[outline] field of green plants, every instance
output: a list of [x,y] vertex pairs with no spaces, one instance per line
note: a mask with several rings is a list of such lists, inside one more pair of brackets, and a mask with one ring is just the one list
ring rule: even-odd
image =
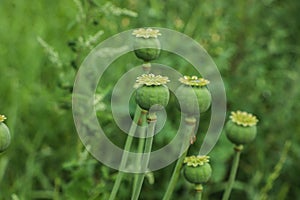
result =
[[[0,0],[0,115],[6,115],[5,124],[10,128],[11,142],[8,148],[0,154],[0,200],[39,200],[46,199],[61,200],[107,200],[112,192],[119,171],[110,168],[100,162],[90,154],[80,140],[76,131],[72,114],[72,89],[76,74],[81,64],[94,47],[106,39],[121,32],[142,27],[158,27],[170,29],[186,34],[204,47],[216,64],[225,84],[227,100],[227,122],[231,111],[242,110],[256,115],[259,120],[255,140],[244,146],[230,199],[258,200],[262,199],[279,200],[299,199],[300,143],[300,36],[300,1],[288,0],[260,0],[234,1],[188,0],[184,1],[170,0],[163,1],[155,0],[144,1],[134,0],[48,0],[16,1]],[[122,75],[135,66],[141,65],[142,61],[136,58],[132,51],[114,62],[105,72],[96,92],[96,107],[98,120],[113,143],[123,148],[127,137],[114,121],[110,102],[113,88]],[[204,186],[202,199],[218,200],[222,198],[232,166],[234,151],[233,146],[223,132],[214,148],[209,154],[212,176]],[[176,162],[168,166],[146,174],[139,199],[146,200],[161,200],[167,190]],[[166,109],[168,116],[164,127],[154,140],[152,149],[158,149],[166,145],[176,134],[181,113],[174,108],[175,102],[171,99]],[[186,75],[192,75],[196,72],[190,64],[176,55],[163,51],[155,62],[165,64]],[[180,174],[171,199],[193,199],[193,186]],[[194,155],[198,153],[210,121],[211,111],[202,114],[196,141],[189,150],[188,155]],[[124,174],[116,199],[121,200],[131,199],[134,174]],[[135,102],[130,102],[130,112],[134,114]]]

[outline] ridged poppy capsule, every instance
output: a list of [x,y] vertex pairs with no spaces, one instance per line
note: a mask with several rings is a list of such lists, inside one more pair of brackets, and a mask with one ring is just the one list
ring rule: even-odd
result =
[[240,111],[235,111],[237,112],[231,112],[230,119],[226,124],[225,127],[225,132],[228,139],[233,143],[237,145],[243,145],[249,143],[255,139],[257,133],[257,129],[256,125],[258,121],[258,119],[253,115],[249,113]]
[[179,79],[179,80],[182,84],[176,89],[175,93],[179,103],[177,105],[178,107],[183,113],[191,115],[195,115],[206,111],[210,108],[212,98],[210,93],[206,86],[209,84],[209,81],[205,79],[195,76],[189,77],[191,76],[185,76]]
[[211,167],[209,163],[209,156],[189,156],[191,157],[186,157],[184,161],[185,165],[183,169],[183,172],[185,179],[191,183],[196,184],[203,184],[207,182],[210,178],[212,173],[212,171]]
[[159,30],[150,28],[144,29],[145,28],[142,28],[134,30],[132,34],[135,36],[134,43],[134,51],[136,56],[141,59],[147,62],[154,60],[159,57],[161,49],[160,40],[159,42],[158,36],[160,36]]
[[168,87],[165,84],[169,81],[168,77],[166,77],[159,75],[149,74],[145,74],[143,75],[138,77],[136,83],[137,83],[137,87],[135,99],[137,104],[144,110],[149,110],[152,106],[152,109],[156,110],[160,110],[161,109],[167,105],[169,101],[169,96],[170,96]]

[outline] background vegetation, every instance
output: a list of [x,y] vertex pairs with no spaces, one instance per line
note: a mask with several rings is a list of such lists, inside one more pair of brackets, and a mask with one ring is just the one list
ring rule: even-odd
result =
[[[189,0],[184,1],[170,0],[165,1],[151,0],[147,1],[129,0],[106,1],[102,0],[48,0],[16,1],[0,0],[0,112],[8,117],[7,123],[12,133],[12,142],[10,148],[0,156],[0,199],[6,200],[49,199],[106,199],[110,192],[117,172],[103,165],[94,159],[86,152],[78,138],[74,127],[70,105],[70,91],[77,68],[94,45],[115,34],[128,29],[151,26],[164,27],[182,32],[193,38],[206,48],[218,66],[226,86],[229,111],[239,109],[245,110],[256,114],[260,120],[258,127],[258,135],[255,141],[244,150],[238,174],[238,181],[232,195],[232,199],[260,199],[265,195],[266,199],[298,199],[299,195],[300,128],[299,122],[300,104],[299,74],[300,70],[300,24],[299,17],[300,1],[288,0],[267,0],[229,1]],[[112,70],[105,72],[111,83],[100,87],[98,94],[100,99],[98,116],[100,121],[118,145],[123,146],[125,137],[112,121],[109,103],[110,93],[115,81],[130,68],[141,63],[130,53],[120,61],[115,62]],[[232,146],[223,135],[210,155],[214,175],[205,190],[206,199],[220,199],[231,161]],[[143,188],[141,199],[161,199],[165,190],[174,165],[149,174]],[[162,146],[169,140],[176,129],[176,120],[179,116],[179,112],[172,112],[168,115],[170,120],[155,143],[156,147]],[[157,61],[173,67],[184,74],[192,73],[191,67],[182,60],[167,55],[162,57]],[[182,177],[178,184],[174,199],[188,199],[190,185]],[[119,193],[119,199],[129,199],[131,179],[127,178]],[[209,112],[203,118],[199,133],[204,133],[209,119]],[[201,146],[201,135],[192,149],[191,153]],[[284,148],[288,151],[287,155],[282,154]]]

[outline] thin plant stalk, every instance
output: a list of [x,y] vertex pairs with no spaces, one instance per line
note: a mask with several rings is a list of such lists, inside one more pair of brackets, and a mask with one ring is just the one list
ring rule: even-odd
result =
[[[138,147],[137,151],[138,153],[142,153],[144,149],[145,142],[146,130],[146,123],[147,125],[146,117],[147,111],[143,110],[142,109],[141,118],[140,116],[141,121],[138,124],[142,126],[137,129],[137,133],[138,131],[140,136],[141,134],[141,138],[139,138]],[[137,190],[137,184],[139,177],[140,174],[136,173],[134,176],[133,191]],[[136,162],[136,166],[139,166],[141,162],[141,157],[142,156],[138,157]]]
[[[143,136],[141,138],[140,136],[138,143],[138,147],[137,151],[138,153],[142,153],[144,148],[145,140],[145,138],[142,138],[145,136],[146,132],[146,114],[149,112],[145,110],[142,110],[141,113],[142,116],[140,118],[139,125],[143,126],[141,127],[136,131],[139,131],[139,135]],[[149,73],[151,69],[151,63],[147,62],[146,62],[142,64],[142,67],[145,74],[149,74]],[[136,189],[137,191],[137,183],[139,175],[140,174],[135,174],[134,176],[133,189],[133,193]],[[138,167],[139,163],[140,165],[141,159],[142,158],[138,157],[137,162],[136,162]]]
[[[156,126],[157,117],[155,113],[153,112],[149,112],[147,117],[148,123],[147,132],[147,136],[143,153],[143,157],[141,165],[142,166],[141,170],[146,171],[149,162],[150,154],[152,147],[153,139],[155,131],[155,124]],[[137,180],[135,185],[135,189],[133,192],[133,194],[131,200],[137,200],[140,194],[145,175],[146,172],[145,172],[141,174],[138,174]]]
[[[134,116],[133,122],[132,123],[126,140],[123,154],[122,159],[120,165],[120,169],[123,169],[125,166],[128,158],[128,154],[130,150],[132,144],[133,138],[133,136],[136,130],[138,121],[139,121],[141,114],[141,107],[140,109],[137,105],[136,110]],[[121,171],[119,171],[113,187],[109,200],[114,200],[116,196],[125,173]]]
[[239,164],[240,156],[241,152],[243,148],[243,145],[238,145],[240,146],[235,146],[234,149],[235,151],[234,158],[232,166],[230,173],[229,179],[227,183],[227,186],[223,195],[222,200],[228,200],[230,196],[232,189],[236,176]]
[[185,123],[182,130],[180,131],[184,131],[186,133],[184,141],[185,142],[182,146],[181,152],[183,152],[182,154],[177,161],[175,168],[173,172],[172,176],[165,194],[163,198],[163,200],[169,200],[171,197],[175,187],[178,179],[180,175],[180,173],[183,163],[185,157],[186,157],[188,150],[188,148],[185,149],[186,146],[190,141],[191,136],[194,134],[196,123],[196,119],[193,117],[189,117],[191,118],[185,118]]
[[267,200],[268,198],[268,193],[272,188],[275,181],[279,176],[283,167],[284,163],[285,164],[288,154],[289,151],[291,146],[291,141],[289,140],[285,142],[284,147],[279,160],[275,166],[273,171],[269,176],[267,179],[266,184],[262,189],[260,193],[260,197],[258,198],[257,196],[257,199],[263,200]]
[[147,62],[143,63],[142,67],[145,74],[149,74],[151,69],[151,63],[150,62]]
[[170,181],[166,192],[163,198],[163,200],[169,200],[171,197],[177,182],[178,178],[180,174],[181,169],[185,156],[186,158],[187,151],[187,149],[181,156],[178,160],[177,162],[174,170]]
[[195,196],[194,199],[197,200],[201,200],[202,198],[202,194],[203,188],[202,184],[199,184],[195,185],[195,189],[194,187],[196,194],[195,192]]
[[202,198],[202,192],[198,191],[200,192],[196,192],[195,199],[196,200],[201,200]]

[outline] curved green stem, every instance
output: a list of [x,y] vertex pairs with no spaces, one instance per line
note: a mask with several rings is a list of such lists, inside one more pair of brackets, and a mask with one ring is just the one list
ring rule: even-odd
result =
[[194,131],[196,123],[196,119],[194,118],[187,118],[186,117],[185,122],[183,129],[180,131],[184,131],[186,133],[184,141],[185,142],[187,142],[182,145],[182,149],[181,152],[183,152],[182,154],[177,161],[175,168],[173,172],[172,176],[165,194],[163,198],[163,200],[169,200],[171,197],[175,187],[178,179],[180,175],[180,173],[183,163],[185,157],[186,157],[188,150],[188,148],[185,149],[185,148],[188,144],[190,142],[190,138],[193,133],[194,135]]
[[[150,154],[152,147],[153,139],[155,131],[155,127],[157,119],[157,117],[155,113],[150,113],[149,111],[147,118],[148,121],[147,136],[145,143],[145,147],[144,149],[142,163],[141,163],[142,168],[140,168],[144,171],[146,171],[149,162]],[[145,175],[145,173],[143,173],[138,175],[133,193],[131,200],[137,200],[140,194]]]
[[[133,136],[136,130],[138,121],[139,121],[141,113],[141,110],[137,105],[136,110],[134,116],[134,118],[129,131],[125,144],[124,151],[120,165],[120,168],[118,169],[123,169],[125,166],[128,158],[128,154],[130,150],[133,138]],[[114,200],[115,198],[125,173],[121,171],[119,171],[113,187],[109,200]]]
[[243,145],[239,145],[234,147],[235,153],[232,167],[230,173],[229,180],[228,180],[226,189],[223,195],[222,200],[228,200],[231,193],[232,188],[234,183],[237,172],[238,167],[240,158],[240,155],[243,148]]

